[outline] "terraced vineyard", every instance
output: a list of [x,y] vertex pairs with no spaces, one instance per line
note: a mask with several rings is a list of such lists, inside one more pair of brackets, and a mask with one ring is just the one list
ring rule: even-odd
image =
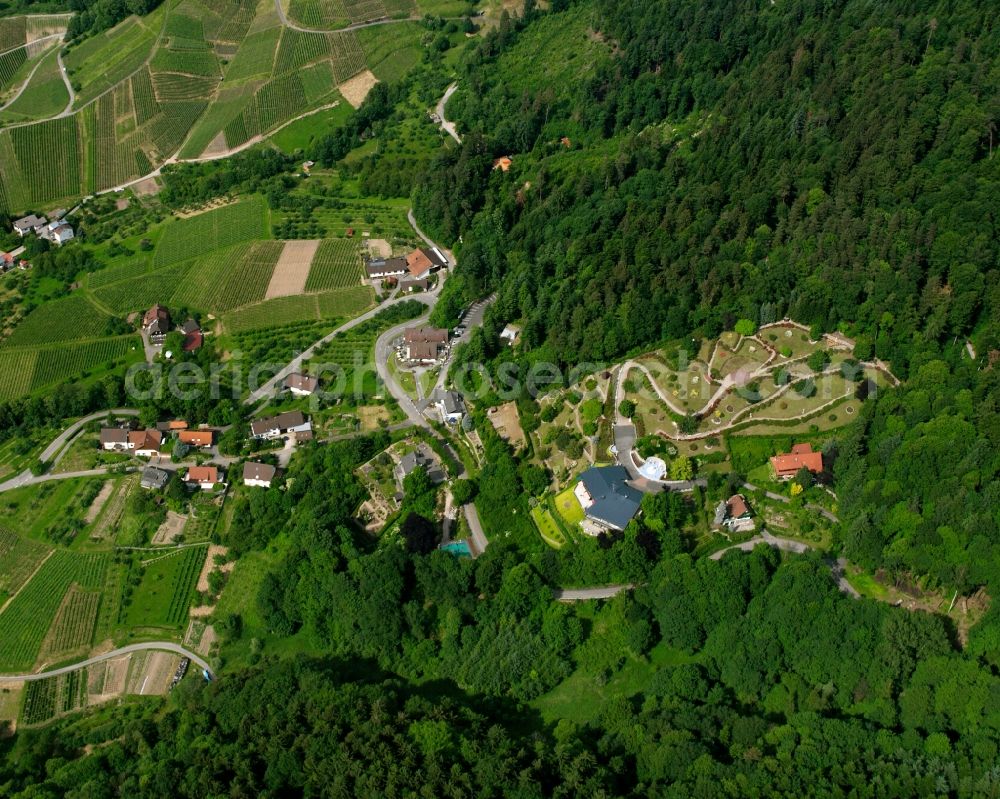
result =
[[187,279],[179,283],[176,291],[171,298],[172,302],[206,310],[224,311],[263,300],[276,263],[283,248],[282,243],[273,241],[260,241],[252,244],[242,244],[207,256],[198,260],[188,272]]
[[51,551],[49,548],[35,541],[24,539],[7,529],[0,527],[0,605],[10,596],[16,593],[34,572]]
[[209,251],[221,249],[235,244],[262,238],[266,235],[266,224],[267,210],[262,198],[255,197],[175,222],[166,228],[155,251],[153,262],[156,267],[165,266],[198,257]]
[[111,559],[111,553],[95,553],[83,554],[57,549],[44,563],[14,598],[0,616],[0,670],[14,672],[29,670],[34,664],[49,626],[71,585],[75,583],[84,589],[98,590],[103,588],[107,569]]
[[291,0],[288,15],[303,27],[332,29],[348,25],[388,17],[409,16],[417,12],[416,3],[412,0]]
[[67,117],[12,129],[4,135],[10,136],[15,156],[22,172],[32,177],[24,188],[27,203],[42,203],[50,199],[70,196],[79,192],[81,178],[79,133],[75,118]]
[[187,261],[156,270],[144,271],[130,278],[104,285],[92,292],[98,301],[118,314],[125,315],[133,311],[145,310],[157,302],[165,302],[176,292],[183,292],[186,288],[185,278],[194,265],[194,261]]
[[44,303],[27,315],[3,343],[4,348],[11,347],[46,344],[84,339],[97,338],[104,334],[109,318],[106,314],[93,305],[83,294],[75,293],[67,297]]
[[374,292],[368,285],[349,288],[315,294],[276,298],[229,312],[222,317],[223,325],[228,332],[235,333],[243,331],[275,327],[293,323],[326,319],[354,317],[374,304]]
[[[185,159],[244,145],[273,132],[295,118],[342,100],[337,86],[370,66],[380,78],[398,77],[419,62],[423,46],[420,27],[407,22],[386,26],[378,33],[334,30],[348,22],[387,16],[405,17],[417,11],[413,0],[293,0],[293,8],[320,21],[326,32],[306,33],[283,27],[271,3],[248,0],[170,0],[142,19],[131,17],[114,28],[67,47],[64,59],[70,78],[78,88],[72,116],[30,123],[32,119],[59,114],[68,97],[54,58],[43,64],[24,97],[0,121],[28,122],[23,127],[0,129],[0,210],[15,213],[70,202],[84,194],[109,190],[143,177],[176,153]],[[5,21],[2,36],[13,46],[0,52],[0,99],[5,85],[22,78],[44,54],[19,45],[66,24],[66,16],[43,23]],[[57,38],[44,46],[56,47]]]
[[42,724],[62,714],[86,706],[88,698],[87,691],[88,669],[81,669],[69,673],[31,682],[26,685],[23,711],[20,721],[22,725]]
[[18,347],[0,348],[0,399],[11,399],[64,381],[68,378],[99,367],[113,364],[124,363],[131,353],[141,354],[140,341],[137,336],[121,336],[113,338],[98,339],[78,344],[67,343],[41,347]]
[[48,658],[55,658],[90,645],[96,624],[101,595],[100,591],[85,591],[73,584],[69,589],[49,631],[43,646],[43,654]]
[[326,239],[321,242],[311,265],[305,291],[319,291],[343,288],[359,285],[364,276],[361,258],[356,243],[347,239]]

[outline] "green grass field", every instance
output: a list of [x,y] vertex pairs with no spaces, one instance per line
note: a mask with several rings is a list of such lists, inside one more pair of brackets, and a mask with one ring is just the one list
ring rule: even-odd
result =
[[574,493],[574,486],[570,486],[555,497],[554,501],[554,505],[559,516],[569,525],[578,525],[585,517],[584,511]]
[[550,510],[543,505],[538,505],[531,509],[531,517],[544,541],[554,548],[559,549],[567,543],[558,522],[554,519]]

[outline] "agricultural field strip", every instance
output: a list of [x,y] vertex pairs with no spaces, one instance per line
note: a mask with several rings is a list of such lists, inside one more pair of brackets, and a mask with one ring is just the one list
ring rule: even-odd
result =
[[81,587],[99,590],[103,587],[107,570],[111,557],[110,553],[90,553],[86,554],[57,550],[21,590],[0,616],[0,639],[3,643],[0,653],[0,668],[13,671],[32,668],[51,622],[71,585],[75,583]]

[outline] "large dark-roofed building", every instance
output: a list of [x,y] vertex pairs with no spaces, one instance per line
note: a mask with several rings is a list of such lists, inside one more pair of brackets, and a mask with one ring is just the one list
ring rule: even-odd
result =
[[623,466],[605,466],[603,467],[591,467],[581,474],[574,492],[589,519],[601,526],[622,531],[641,508],[642,493],[626,483],[630,476]]

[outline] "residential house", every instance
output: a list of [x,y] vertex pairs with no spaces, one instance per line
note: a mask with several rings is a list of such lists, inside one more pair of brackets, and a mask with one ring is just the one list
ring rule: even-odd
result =
[[159,430],[153,429],[128,431],[128,449],[134,452],[136,456],[149,458],[159,455],[162,438],[162,434]]
[[272,484],[279,474],[279,470],[274,465],[258,462],[245,462],[243,469],[243,481],[246,486],[270,488]]
[[185,483],[190,487],[205,490],[211,490],[223,479],[218,468],[214,466],[193,466],[189,468],[185,477]]
[[182,348],[184,352],[192,352],[202,348],[204,341],[204,335],[198,323],[194,319],[190,318],[179,326],[179,331],[185,336]]
[[407,255],[405,259],[407,269],[412,277],[422,277],[447,265],[447,260],[441,251],[435,247],[416,249]]
[[294,434],[297,440],[305,440],[304,434],[312,432],[311,421],[300,411],[287,411],[276,416],[262,419],[251,422],[251,435],[258,439],[273,439]]
[[627,484],[628,472],[622,466],[605,466],[603,467],[591,467],[582,473],[574,490],[575,495],[589,520],[599,528],[622,531],[641,508],[642,493]]
[[507,324],[501,332],[500,338],[505,341],[511,346],[515,345],[520,333],[520,327],[512,324]]
[[512,165],[512,158],[509,156],[504,156],[493,160],[492,171],[499,170],[506,173]]
[[207,448],[212,446],[214,442],[214,430],[183,430],[178,432],[178,440],[183,444],[194,447],[201,448]]
[[446,476],[424,444],[422,444],[414,450],[402,456],[394,471],[394,475],[398,484],[402,488],[403,482],[416,468],[421,467],[427,471],[428,477],[433,483],[439,483],[445,480]]
[[26,234],[39,228],[43,228],[49,221],[44,217],[40,217],[32,214],[14,221],[13,226],[14,231],[18,233],[22,238]]
[[752,512],[743,494],[732,495],[728,500],[721,500],[716,509],[713,524],[714,528],[722,528],[735,533],[752,532],[756,527]]
[[366,261],[365,265],[368,278],[373,279],[377,279],[396,276],[400,276],[406,274],[408,268],[406,259],[402,258],[374,258]]
[[422,363],[429,363],[437,360],[443,347],[448,343],[448,331],[440,328],[426,327],[408,328],[404,333],[403,342],[406,358],[411,361]]
[[293,373],[287,376],[282,387],[297,396],[308,396],[314,393],[318,389],[319,383],[318,378],[297,373]]
[[145,313],[143,319],[143,329],[153,344],[161,346],[170,330],[170,318],[169,311],[162,305],[156,304]]
[[124,428],[117,427],[115,428],[102,428],[100,435],[100,444],[103,450],[108,451],[124,451],[129,449],[129,430]]
[[429,284],[429,280],[425,277],[423,278],[407,278],[400,281],[399,286],[401,292],[427,291]]
[[171,472],[149,465],[144,468],[141,477],[140,484],[142,488],[152,490],[162,490],[170,480]]
[[42,227],[36,231],[40,237],[58,245],[60,245],[74,238],[74,232],[71,226],[61,221],[53,221]]
[[805,468],[815,475],[823,472],[823,464],[822,453],[813,451],[809,443],[793,445],[791,453],[787,454],[781,454],[771,457],[770,461],[775,479],[784,481],[792,480],[801,468]]
[[433,396],[434,404],[441,416],[442,420],[446,423],[457,423],[462,421],[465,413],[465,408],[462,396],[456,391],[439,389],[435,391]]

